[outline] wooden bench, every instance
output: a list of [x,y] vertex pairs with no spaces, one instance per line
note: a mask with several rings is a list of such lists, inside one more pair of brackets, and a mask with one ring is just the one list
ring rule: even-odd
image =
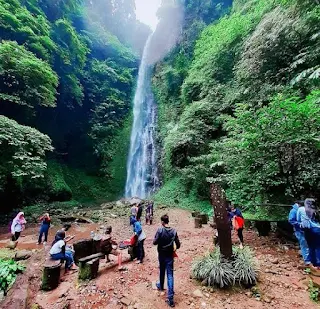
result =
[[88,256],[79,259],[79,273],[78,278],[81,280],[90,280],[96,278],[98,273],[99,265],[99,261],[100,259],[105,257],[104,253],[99,252],[101,253],[92,254]]
[[60,282],[60,274],[61,266],[62,264],[60,260],[54,260],[50,258],[47,258],[46,263],[45,261],[43,272],[41,289],[44,290],[49,291],[54,289],[57,288]]

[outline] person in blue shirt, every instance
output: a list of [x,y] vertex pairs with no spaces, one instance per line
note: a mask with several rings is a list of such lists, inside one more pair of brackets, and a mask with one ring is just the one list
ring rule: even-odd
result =
[[[303,259],[306,266],[310,265],[311,262],[309,253],[309,249],[305,236],[303,229],[301,227],[301,216],[303,208],[303,201],[296,201],[292,207],[292,208],[289,213],[288,219],[289,223],[293,226],[294,233],[299,243],[300,248]],[[299,217],[298,219],[297,216],[299,208],[301,208],[301,209]]]
[[315,200],[312,198],[307,198],[304,203],[304,207],[300,207],[297,212],[297,220],[300,224],[300,226],[304,231],[304,235],[309,248],[309,257],[312,265],[319,268],[320,266],[320,224],[315,221],[315,211],[316,209],[315,204]]
[[139,222],[136,218],[132,218],[133,231],[137,238],[137,264],[143,263],[143,260],[145,256],[144,244],[145,238],[146,240],[146,235],[142,228],[140,221]]

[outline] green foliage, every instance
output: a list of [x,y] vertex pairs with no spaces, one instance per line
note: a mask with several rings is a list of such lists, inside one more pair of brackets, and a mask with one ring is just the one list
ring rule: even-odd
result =
[[[0,114],[15,120],[20,124],[38,129],[50,136],[55,150],[50,157],[49,169],[44,180],[27,179],[22,180],[1,178],[1,198],[7,200],[10,207],[19,207],[24,204],[56,200],[67,200],[73,197],[83,200],[107,199],[112,196],[120,196],[120,184],[123,180],[123,166],[122,162],[116,187],[112,192],[106,188],[106,182],[117,178],[117,167],[109,166],[116,156],[114,150],[109,146],[115,147],[114,138],[120,132],[129,113],[131,98],[137,66],[137,57],[129,46],[140,50],[150,30],[137,21],[135,15],[134,1],[110,0],[85,1],[79,0],[0,0],[0,77],[3,82],[0,86]],[[74,171],[78,184],[68,175]],[[125,160],[124,149],[120,160]],[[138,43],[134,39],[135,35],[139,37]],[[43,162],[42,174],[45,168],[44,157]],[[40,169],[36,164],[34,169]],[[8,175],[6,171],[0,174]]]
[[255,285],[257,280],[259,268],[252,252],[248,246],[242,249],[234,248],[233,255],[233,260],[226,260],[221,258],[219,247],[212,252],[207,254],[203,257],[199,258],[193,262],[191,271],[193,277],[209,286],[215,286],[222,288],[238,285]]
[[[171,186],[179,178],[179,190],[193,197],[195,201],[209,200],[209,182],[219,182],[227,191],[228,198],[243,206],[250,206],[247,210],[248,216],[283,218],[283,213],[272,207],[266,211],[257,205],[268,203],[287,203],[293,199],[310,195],[318,196],[319,187],[319,141],[316,133],[319,129],[319,93],[315,91],[319,89],[318,69],[320,53],[318,49],[319,17],[319,6],[312,1],[307,0],[281,1],[275,0],[251,1],[234,0],[231,13],[205,28],[199,36],[195,31],[196,44],[186,45],[183,36],[180,43],[164,62],[156,67],[153,83],[159,104],[159,129],[162,146],[161,167],[164,174],[164,188],[159,191],[162,200],[172,197]],[[196,20],[191,20],[187,28],[191,31],[190,25],[197,25]],[[182,67],[180,59],[185,59],[184,71]],[[188,54],[182,47],[187,46]],[[186,11],[188,20],[190,12]]]
[[235,111],[235,117],[230,117],[225,125],[229,136],[222,143],[222,158],[227,166],[230,197],[240,201],[252,201],[262,202],[272,198],[277,199],[278,192],[292,198],[301,195],[306,191],[317,192],[320,176],[317,172],[320,166],[319,155],[319,141],[318,134],[320,127],[320,110],[319,106],[320,92],[313,92],[304,101],[296,97],[287,98],[280,96],[276,97],[269,105],[255,111],[248,108],[245,104],[239,105]]
[[64,178],[63,171],[62,167],[58,163],[53,161],[49,161],[48,163],[48,167],[46,175],[46,185],[48,186],[47,193],[50,200],[55,201],[67,201],[71,199],[72,197],[72,191],[66,182]]
[[33,54],[15,42],[7,41],[2,41],[0,44],[0,77],[3,81],[0,87],[0,101],[9,102],[34,107],[38,105],[49,107],[55,106],[56,96],[56,88],[58,84],[58,78],[56,74],[47,63],[39,59]]
[[15,121],[4,116],[0,116],[0,144],[1,166],[1,178],[7,177],[10,175],[15,178],[36,178],[43,177],[43,174],[46,168],[45,155],[47,151],[52,151],[51,141],[49,137],[30,127],[20,125]]
[[319,302],[320,290],[318,287],[315,287],[312,281],[313,280],[309,280],[309,284],[308,286],[309,292],[309,296],[311,300],[315,302]]
[[16,275],[21,272],[26,268],[13,260],[6,260],[0,259],[0,290],[4,291],[5,295],[9,289],[13,284],[15,282],[16,276]]
[[166,181],[159,191],[153,196],[153,198],[156,204],[160,204],[165,205],[172,207],[176,206],[182,208],[190,210],[199,210],[204,213],[206,213],[212,216],[212,207],[208,200],[200,200],[195,191],[186,192],[185,188],[181,179],[177,177],[174,177],[167,181]]

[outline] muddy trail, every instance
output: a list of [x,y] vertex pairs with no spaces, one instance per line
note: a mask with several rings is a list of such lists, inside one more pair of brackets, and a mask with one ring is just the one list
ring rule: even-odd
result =
[[[208,251],[213,249],[213,230],[208,224],[200,229],[194,229],[194,221],[190,212],[179,209],[165,209],[157,211],[153,225],[144,227],[147,237],[145,244],[146,257],[143,264],[132,262],[125,263],[127,271],[118,272],[116,265],[116,257],[110,256],[115,267],[111,268],[104,260],[100,260],[99,274],[97,279],[87,282],[77,282],[77,272],[64,275],[58,288],[50,292],[40,291],[42,266],[49,249],[49,245],[40,247],[36,244],[38,227],[34,226],[26,230],[18,245],[19,249],[33,249],[34,254],[27,264],[27,271],[18,278],[17,282],[11,290],[2,308],[19,308],[15,304],[15,299],[27,298],[27,308],[35,308],[56,309],[69,308],[96,309],[100,308],[159,309],[167,308],[165,302],[166,294],[156,290],[154,285],[158,278],[158,267],[156,247],[152,245],[152,239],[158,227],[159,217],[166,212],[170,215],[170,225],[176,228],[182,245],[175,263],[175,294],[176,308],[180,309],[189,308],[224,308],[232,309],[240,307],[249,308],[320,308],[311,301],[307,290],[308,278],[306,274],[297,268],[300,262],[297,247],[284,245],[273,234],[269,237],[258,237],[255,231],[251,230],[243,232],[246,244],[252,248],[259,263],[261,272],[259,282],[254,293],[249,289],[236,288],[229,290],[220,290],[203,287],[197,282],[189,277],[192,260]],[[132,231],[127,217],[108,219],[108,224],[112,225],[114,237],[119,241],[130,238]],[[90,231],[97,229],[98,224],[79,224],[72,226],[68,233],[76,235],[75,241],[81,239],[90,237]],[[6,244],[8,235],[0,235],[0,248]],[[60,227],[54,226],[50,231],[49,244],[55,232]],[[123,250],[123,258],[127,258],[127,251]],[[27,287],[27,291],[20,291],[23,285]]]

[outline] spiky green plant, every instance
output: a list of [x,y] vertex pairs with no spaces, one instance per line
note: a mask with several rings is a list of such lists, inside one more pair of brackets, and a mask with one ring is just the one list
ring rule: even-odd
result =
[[234,251],[235,260],[233,261],[234,277],[234,284],[255,285],[258,277],[259,268],[257,262],[254,257],[252,250],[248,247],[244,247],[242,250],[236,247]]
[[243,285],[247,286],[256,284],[259,269],[252,252],[248,246],[241,250],[235,247],[234,251],[233,260],[226,260],[221,258],[220,252],[219,248],[194,261],[191,271],[193,277],[209,286],[216,286],[222,288],[234,285]]

